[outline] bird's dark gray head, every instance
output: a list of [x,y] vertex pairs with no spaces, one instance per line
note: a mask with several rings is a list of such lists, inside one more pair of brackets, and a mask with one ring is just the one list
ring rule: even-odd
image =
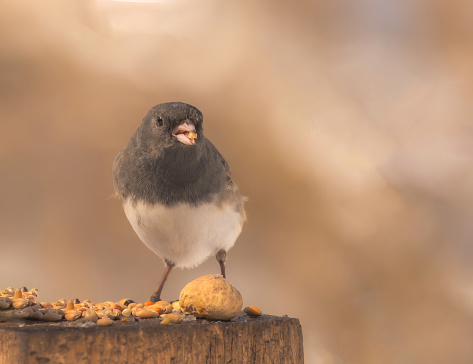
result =
[[152,143],[156,143],[165,148],[173,146],[180,148],[185,147],[189,148],[200,142],[203,138],[203,117],[201,112],[193,106],[185,103],[177,102],[170,102],[157,105],[150,109],[146,116],[143,119],[141,126],[141,134],[142,140],[145,144]]
[[130,197],[135,201],[142,200],[152,204],[158,202],[169,205],[181,202],[186,202],[194,204],[219,200],[218,193],[224,191],[223,195],[233,192],[229,166],[210,141],[205,138],[202,126],[203,120],[201,112],[197,108],[184,103],[174,102],[161,104],[152,108],[147,114],[125,148],[120,152],[115,160],[113,169],[115,188],[123,201]]

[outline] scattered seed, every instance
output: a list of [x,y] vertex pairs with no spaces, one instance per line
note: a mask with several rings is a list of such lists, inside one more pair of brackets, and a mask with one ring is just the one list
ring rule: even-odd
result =
[[124,308],[127,308],[130,303],[134,303],[134,301],[132,299],[126,298],[121,300],[117,303]]
[[49,322],[53,322],[61,320],[61,318],[62,318],[60,314],[50,311],[51,312],[47,312],[43,317],[43,320]]
[[13,301],[13,307],[17,309],[22,309],[28,306],[29,305],[29,301],[25,299],[21,298],[15,298]]
[[66,310],[73,310],[75,309],[74,304],[70,299],[67,303],[66,308]]
[[121,319],[123,316],[122,311],[119,309],[113,309],[111,314],[114,316],[113,319]]
[[69,310],[65,315],[66,320],[70,321],[74,321],[80,318],[81,316],[81,312],[73,310]]
[[12,301],[8,298],[8,302],[6,297],[0,297],[0,309],[7,309],[12,305]]
[[181,323],[184,319],[185,316],[180,314],[172,313],[167,314],[163,315],[163,318],[169,320],[169,323]]
[[111,313],[108,309],[105,309],[101,310],[95,311],[99,319],[100,319],[104,317],[109,317],[110,319],[109,315],[111,315]]
[[30,307],[28,307],[24,309],[23,310],[24,317],[22,318],[28,318],[32,315],[33,315],[35,311]]
[[103,317],[97,321],[97,324],[101,326],[109,326],[113,324],[113,320],[105,316]]
[[31,315],[30,313],[29,319],[34,320],[43,320],[43,313],[41,311],[37,310],[38,311],[34,311]]
[[52,304],[48,302],[41,302],[40,305],[44,308],[48,308],[52,307]]
[[143,308],[138,308],[133,315],[141,318],[154,318],[159,316],[159,314]]
[[16,310],[14,311],[13,312],[13,317],[16,318],[20,319],[24,319],[30,316],[28,311],[20,310]]
[[123,310],[122,313],[123,316],[128,317],[132,314],[132,310],[127,308]]
[[243,311],[249,316],[254,316],[252,317],[260,316],[262,313],[260,309],[254,306],[247,306]]
[[97,322],[99,318],[96,312],[92,310],[87,310],[83,316],[86,320],[94,322]]
[[161,306],[166,306],[170,303],[167,301],[158,301],[154,304]]
[[173,308],[171,304],[167,301],[159,301],[155,303],[155,306],[158,307],[162,308],[163,312],[166,313],[171,313]]

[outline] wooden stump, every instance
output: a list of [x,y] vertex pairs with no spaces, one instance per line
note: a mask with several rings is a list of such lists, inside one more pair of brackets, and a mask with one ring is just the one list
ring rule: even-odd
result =
[[161,325],[159,319],[149,319],[131,323],[116,322],[110,327],[78,327],[65,322],[51,323],[34,323],[29,320],[26,324],[10,323],[0,323],[0,363],[33,363],[38,364],[57,363],[200,363],[303,363],[303,351],[301,326],[298,319],[265,315],[254,318],[243,315],[229,321],[210,321],[202,319],[169,326]]

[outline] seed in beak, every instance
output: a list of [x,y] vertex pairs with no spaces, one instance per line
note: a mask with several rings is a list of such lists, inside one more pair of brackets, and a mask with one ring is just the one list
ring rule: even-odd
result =
[[186,145],[193,145],[195,144],[195,140],[197,137],[197,135],[194,124],[190,122],[185,122],[180,125],[173,131],[172,135],[177,138],[177,140]]

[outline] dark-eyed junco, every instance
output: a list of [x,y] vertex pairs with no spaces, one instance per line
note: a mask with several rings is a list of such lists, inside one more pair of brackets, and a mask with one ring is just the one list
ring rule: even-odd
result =
[[173,267],[189,268],[199,265],[209,256],[214,254],[220,265],[221,273],[225,278],[226,252],[233,246],[242,229],[245,218],[242,198],[237,187],[233,182],[229,165],[210,141],[203,135],[203,114],[196,108],[188,104],[177,102],[158,104],[149,111],[125,148],[118,154],[113,165],[113,178],[116,191],[122,201],[125,213],[134,230],[145,245],[164,260],[166,269],[159,286],[149,299],[154,302],[159,300],[165,281]]

